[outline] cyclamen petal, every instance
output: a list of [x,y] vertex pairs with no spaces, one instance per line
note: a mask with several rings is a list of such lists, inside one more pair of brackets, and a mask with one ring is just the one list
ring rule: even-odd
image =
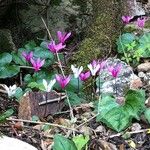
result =
[[71,76],[70,75],[66,77],[64,77],[61,75],[56,75],[55,77],[57,82],[58,82],[62,89],[63,89],[67,86],[71,79]]
[[146,19],[145,17],[143,18],[138,18],[137,21],[137,26],[140,28],[144,28]]
[[120,72],[122,67],[121,64],[119,64],[114,66],[108,67],[108,70],[114,78],[116,78]]
[[84,72],[79,75],[81,81],[84,81],[90,77],[90,71],[86,71],[88,72]]
[[62,44],[64,43],[55,44],[55,41],[51,41],[49,45],[48,43],[48,48],[52,53],[56,53],[60,51],[60,50],[65,48],[67,46]]
[[67,33],[62,33],[61,31],[57,31],[57,36],[60,43],[65,43],[66,40],[71,36],[71,32]]
[[40,60],[40,58],[36,59],[38,60],[31,59],[31,63],[33,67],[36,72],[40,70],[40,68],[44,65],[45,61],[46,60]]
[[123,23],[127,24],[131,22],[129,21],[134,17],[130,16],[122,16]]
[[74,65],[71,65],[71,68],[74,74],[74,77],[77,78],[78,78],[83,69],[83,66],[79,67],[76,68]]
[[28,53],[24,51],[23,50],[22,55],[26,60],[27,61],[29,62],[33,56],[33,52],[32,51]]
[[99,71],[100,67],[100,65],[98,61],[93,60],[92,63],[87,65],[91,72],[92,76],[95,76],[98,71]]
[[48,85],[47,81],[44,79],[43,80],[43,84],[46,92],[50,92],[52,88],[56,82],[56,79],[51,80]]

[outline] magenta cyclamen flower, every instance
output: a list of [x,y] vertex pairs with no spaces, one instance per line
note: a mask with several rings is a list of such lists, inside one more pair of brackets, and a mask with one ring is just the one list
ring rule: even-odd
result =
[[80,73],[80,75],[79,76],[81,81],[84,81],[89,78],[91,74],[90,75],[90,71],[85,72]]
[[137,26],[140,28],[144,28],[146,19],[145,17],[143,18],[138,18],[137,21]]
[[122,19],[123,23],[127,24],[131,22],[129,21],[134,17],[128,16],[122,16]]
[[22,55],[25,59],[27,62],[31,62],[30,61],[33,56],[33,52],[32,51],[28,53],[24,51],[23,50]]
[[64,89],[70,81],[71,80],[71,76],[70,75],[66,77],[65,77],[61,75],[56,75],[56,77],[55,77],[57,82],[58,82],[62,89]]
[[117,65],[109,67],[108,66],[108,70],[114,78],[116,78],[120,72],[122,67],[121,64],[117,64]]
[[71,36],[71,32],[67,33],[62,33],[61,31],[57,31],[57,36],[59,40],[59,42],[64,44],[67,39]]
[[44,65],[45,61],[46,60],[40,60],[40,58],[39,58],[36,60],[32,59],[30,60],[33,67],[36,72],[40,70],[40,68]]
[[48,44],[48,49],[53,53],[57,53],[58,52],[62,49],[66,47],[67,46],[62,44],[64,43],[55,44],[55,41],[51,41],[49,45]]

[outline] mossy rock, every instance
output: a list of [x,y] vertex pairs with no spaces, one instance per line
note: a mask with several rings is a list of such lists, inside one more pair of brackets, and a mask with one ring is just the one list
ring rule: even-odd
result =
[[16,50],[15,43],[14,45],[13,40],[11,35],[11,31],[7,29],[0,29],[0,42],[1,40],[0,45],[0,51],[3,52],[9,52],[13,50]]
[[[91,23],[91,24],[87,30],[86,34],[86,38],[82,41],[77,53],[75,55],[74,53],[73,60],[72,58],[74,64],[86,66],[88,63],[94,59],[102,59],[106,57],[111,51],[111,50],[116,48],[115,47],[116,40],[119,36],[122,26],[121,18],[121,14],[118,14],[118,8],[115,6],[114,5],[113,1],[107,2],[104,0],[98,0],[96,3],[96,0],[95,0],[96,4],[97,5],[94,5],[93,9],[95,9],[94,13],[94,17],[92,22]],[[120,6],[119,4],[118,7]]]

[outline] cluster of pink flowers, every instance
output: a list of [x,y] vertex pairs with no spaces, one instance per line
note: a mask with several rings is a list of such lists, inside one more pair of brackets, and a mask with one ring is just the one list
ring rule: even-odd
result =
[[[87,71],[83,71],[83,67],[77,67],[73,65],[71,65],[71,68],[73,72],[74,76],[74,78],[78,78],[78,80],[85,81],[91,76],[98,76],[101,71],[102,71],[106,64],[106,61],[93,60],[90,64],[87,65],[87,66],[89,70]],[[65,43],[67,39],[71,36],[71,32],[67,33],[63,33],[59,31],[57,33],[58,41],[57,45],[53,39],[48,45],[48,49],[54,54],[59,52],[66,47]],[[57,74],[55,77],[54,81],[52,81],[48,84],[45,79],[44,82],[43,80],[44,85],[48,92],[52,87],[52,84],[56,84],[55,83],[56,80],[62,89],[63,89],[67,86],[71,79],[71,75],[66,76],[64,75]],[[41,58],[33,59],[33,53],[31,50],[29,53],[25,52],[22,53],[22,55],[25,59],[26,61],[31,63],[33,67],[36,72],[40,70],[40,68],[44,65],[45,61],[40,59]],[[121,65],[117,65],[113,66],[109,66],[108,68],[108,72],[110,72],[113,77],[116,78],[118,75],[121,69]]]
[[[140,17],[142,18],[138,18],[136,22],[137,26],[142,29],[144,28],[146,20],[146,17]],[[133,19],[133,17],[131,16],[122,16],[122,20],[124,24],[129,24],[131,19]]]
[[[76,67],[73,65],[71,65],[71,68],[73,72],[75,78],[79,78],[81,81],[85,81],[91,76],[95,76],[99,75],[100,71],[104,70],[103,69],[106,65],[106,61],[98,61],[94,60],[89,64],[87,65],[89,69],[88,71],[83,71],[83,67],[82,66],[80,67]],[[62,89],[64,89],[70,81],[71,80],[71,76],[70,75],[65,77],[61,75],[56,75],[56,81],[58,82]],[[108,72],[113,76],[111,77],[117,78],[119,73],[120,73],[122,67],[121,64],[117,64],[113,66],[108,66]]]
[[40,58],[34,59],[33,58],[33,52],[31,51],[28,53],[24,51],[23,53],[22,51],[22,56],[24,57],[26,61],[31,63],[33,67],[36,72],[40,70],[40,68],[44,65],[45,61],[46,60],[41,60]]

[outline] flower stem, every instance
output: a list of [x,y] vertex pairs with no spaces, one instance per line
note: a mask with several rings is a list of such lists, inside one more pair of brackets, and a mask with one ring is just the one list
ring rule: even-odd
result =
[[35,69],[33,67],[27,66],[18,66],[21,68],[30,69]]
[[99,76],[99,97],[101,93],[101,85],[100,74]]
[[[68,96],[68,95],[66,90],[65,89],[66,97],[69,107],[70,111],[70,116],[73,121],[74,118],[73,110]],[[65,77],[65,76],[62,66],[58,53],[56,52],[57,59],[58,61],[59,67],[61,71],[63,76]]]
[[[71,106],[69,98],[66,90],[65,90],[67,101],[69,106],[70,112],[71,121],[72,119],[73,121],[75,117],[74,116],[72,106]],[[57,58],[59,66],[59,67],[63,76],[65,77],[65,76],[61,62],[59,56],[57,52],[56,53]],[[43,18],[41,18],[48,33],[49,37],[49,38],[53,40],[53,39],[47,26]]]
[[117,79],[115,77],[115,92],[117,98]]
[[78,78],[78,95],[79,93],[80,89],[79,80],[79,76]]

